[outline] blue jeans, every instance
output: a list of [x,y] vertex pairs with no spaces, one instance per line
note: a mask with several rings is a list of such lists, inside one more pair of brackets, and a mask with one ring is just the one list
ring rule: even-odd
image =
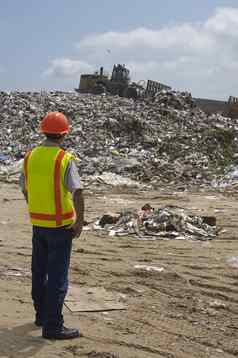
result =
[[43,324],[44,329],[56,330],[63,325],[63,317],[62,312],[64,300],[68,289],[68,272],[69,268],[72,244],[73,234],[72,230],[65,227],[55,228],[46,228],[33,226],[32,249],[32,296],[33,302],[36,312],[36,316]]

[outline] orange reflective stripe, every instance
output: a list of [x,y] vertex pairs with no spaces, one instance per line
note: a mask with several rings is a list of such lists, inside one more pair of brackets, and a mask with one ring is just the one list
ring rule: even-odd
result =
[[25,184],[25,189],[27,189],[28,185],[28,170],[27,168],[29,157],[31,153],[31,151],[28,151],[25,156],[24,161],[24,168]]
[[66,153],[62,150],[61,149],[56,158],[55,164],[54,175],[54,183],[55,203],[55,210],[56,216],[55,214],[56,220],[55,218],[57,227],[58,226],[62,225],[62,212],[61,193],[61,163],[65,154]]
[[[56,221],[56,215],[47,214],[39,213],[32,213],[31,211],[30,216],[32,219],[41,220],[52,221]],[[61,219],[64,220],[70,219],[73,218],[74,214],[74,212],[72,211],[67,213],[66,213],[61,216]]]

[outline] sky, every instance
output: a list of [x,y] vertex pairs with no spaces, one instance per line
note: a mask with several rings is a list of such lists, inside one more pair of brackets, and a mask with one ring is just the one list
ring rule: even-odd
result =
[[51,90],[72,90],[78,86],[81,73],[94,73],[101,65],[110,74],[114,63],[124,63],[130,70],[131,78],[134,82],[154,80],[170,85],[175,90],[189,91],[195,97],[226,99],[231,95],[238,96],[238,0],[232,0],[89,0],[0,0],[0,90],[8,91],[15,90],[28,91]]

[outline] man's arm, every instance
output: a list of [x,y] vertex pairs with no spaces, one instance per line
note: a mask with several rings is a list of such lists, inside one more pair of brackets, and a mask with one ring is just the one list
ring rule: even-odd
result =
[[80,178],[77,167],[74,161],[72,160],[69,164],[66,170],[64,181],[65,186],[67,190],[71,192],[73,197],[73,202],[76,215],[76,217],[75,221],[69,228],[73,229],[74,232],[76,237],[79,237],[82,231],[84,219],[84,200],[82,187]]
[[28,202],[28,197],[27,192],[25,186],[25,176],[23,172],[22,172],[19,178],[19,185],[22,192],[25,198],[26,202]]
[[73,195],[73,201],[76,215],[76,219],[74,223],[71,226],[75,234],[75,237],[79,237],[81,233],[83,228],[84,216],[84,201],[83,190],[81,189],[76,189]]

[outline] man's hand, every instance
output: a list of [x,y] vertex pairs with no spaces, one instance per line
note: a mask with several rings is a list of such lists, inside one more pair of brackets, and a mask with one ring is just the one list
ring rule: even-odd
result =
[[24,197],[26,201],[27,204],[28,202],[28,194],[26,190],[24,190],[23,193]]
[[83,227],[83,222],[81,221],[78,222],[77,220],[76,222],[69,226],[68,229],[69,229],[73,230],[74,234],[75,235],[73,236],[78,238],[81,234]]

